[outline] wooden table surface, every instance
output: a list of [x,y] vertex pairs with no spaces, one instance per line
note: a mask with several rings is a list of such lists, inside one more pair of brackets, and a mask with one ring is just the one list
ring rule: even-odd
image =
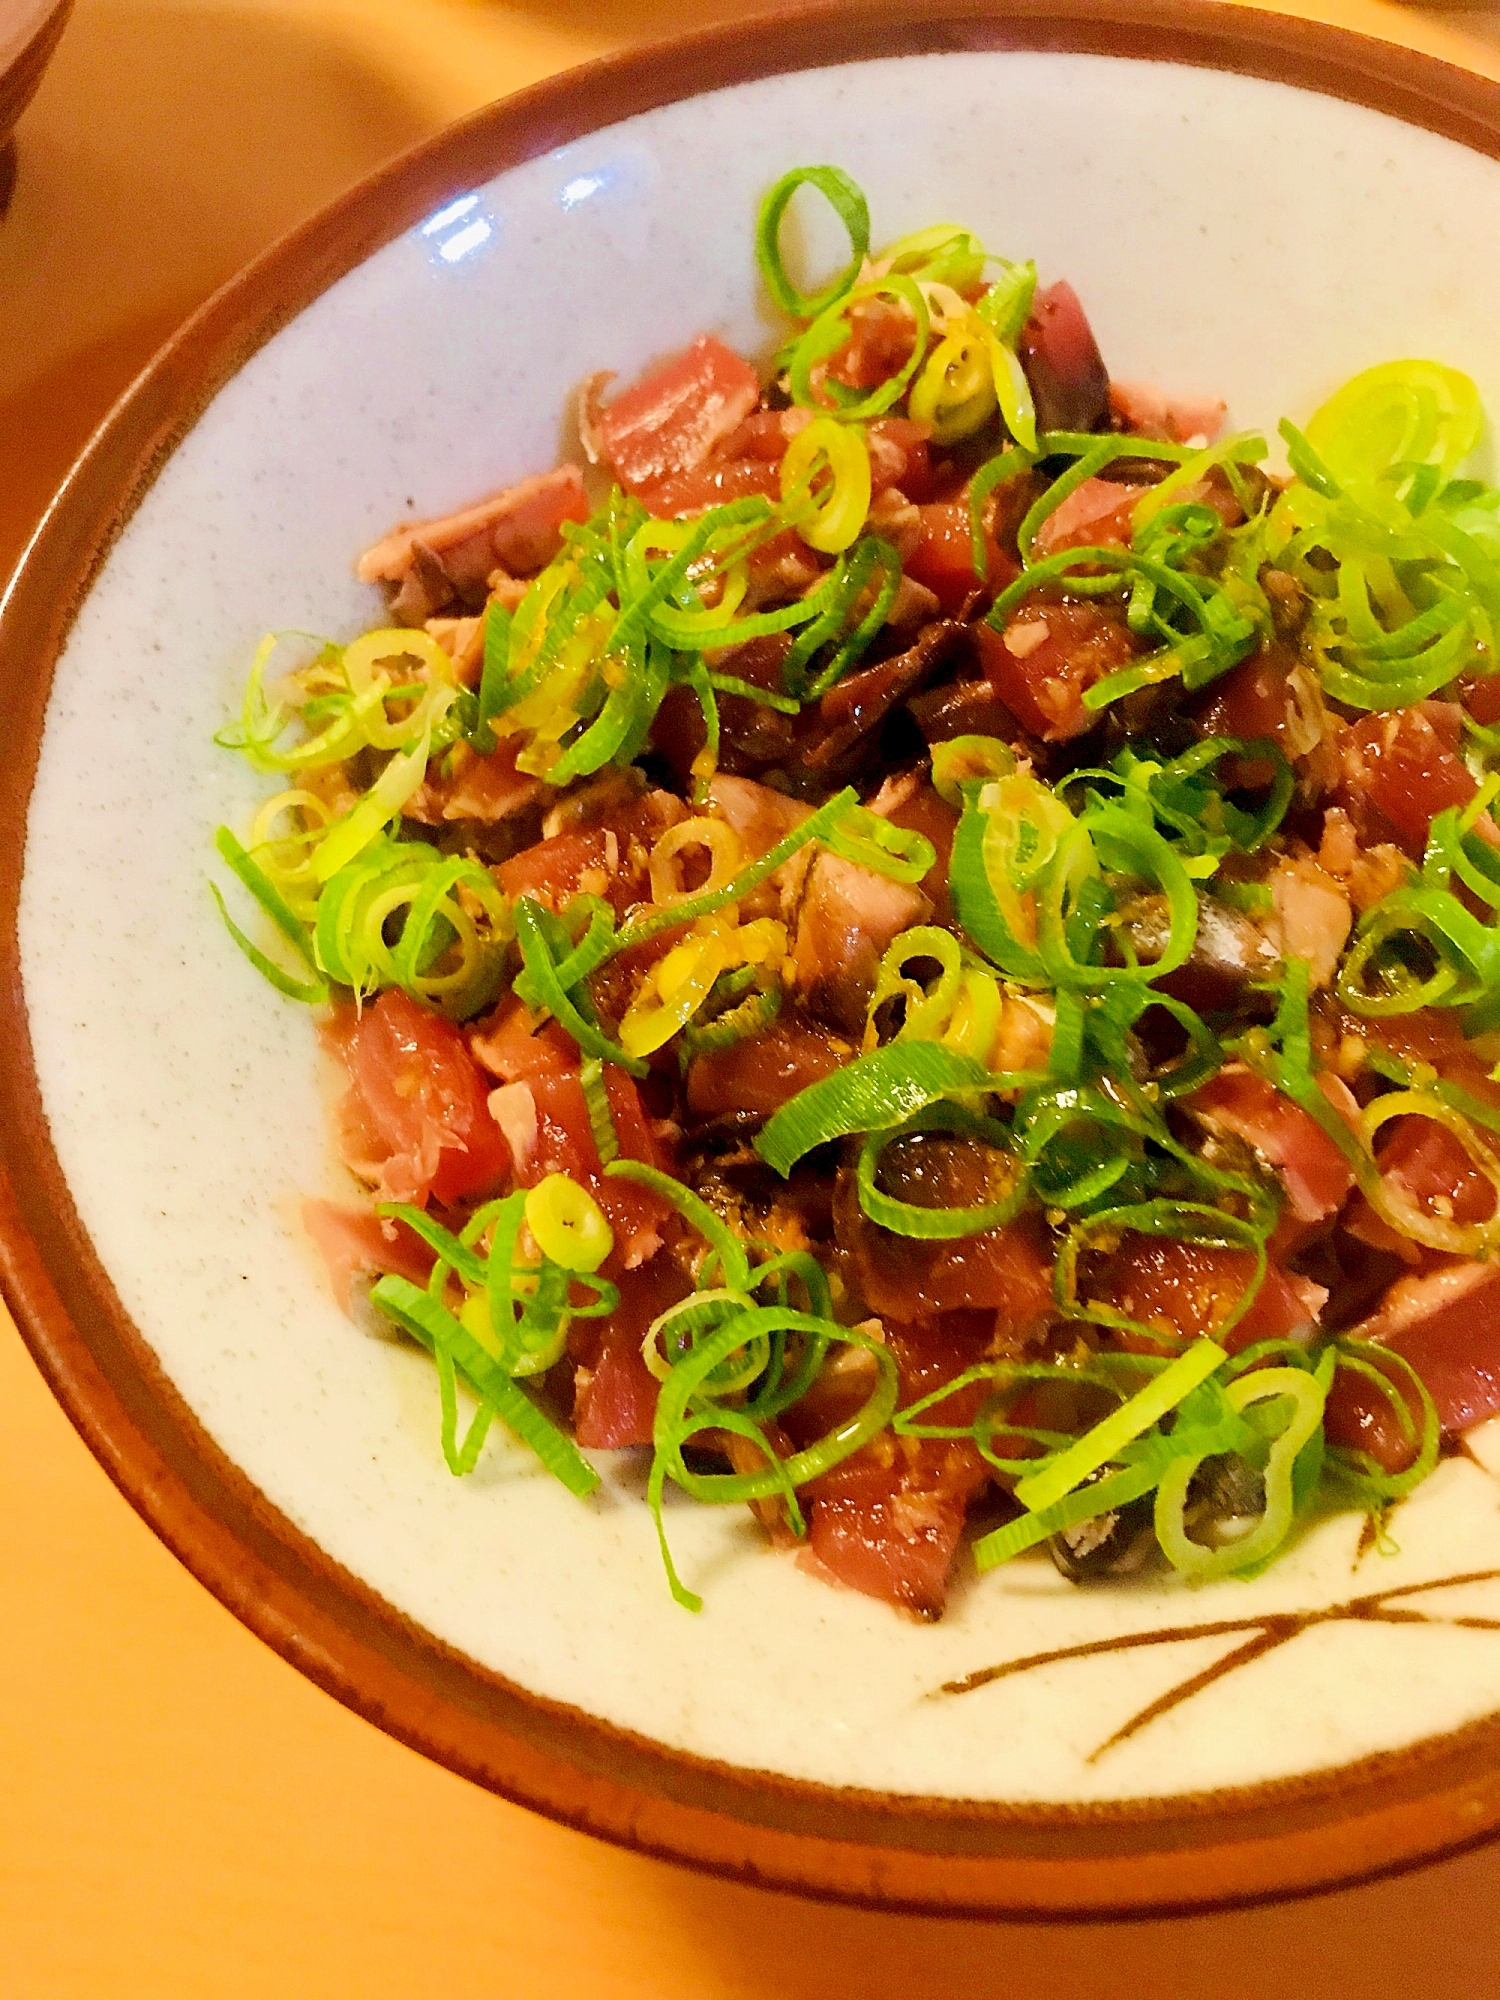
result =
[[[1280,1908],[1131,1926],[995,1925],[868,1914],[729,1885],[606,1847],[490,1797],[386,1738],[301,1678],[218,1607],[138,1521],[67,1424],[0,1308],[0,1995],[5,2000],[428,2000],[475,1991],[520,2000],[576,1993],[593,2000],[984,2000],[992,1996],[1144,1996],[1144,2000],[1495,2000],[1500,1994],[1500,1847],[1356,1891]],[[55,62],[21,127],[18,189],[0,235],[0,577],[5,574],[91,427],[163,337],[244,260],[377,164],[472,107],[609,48],[765,9],[726,0],[80,0]],[[1371,0],[1322,0],[1311,12],[1500,76],[1500,8],[1421,13]]]

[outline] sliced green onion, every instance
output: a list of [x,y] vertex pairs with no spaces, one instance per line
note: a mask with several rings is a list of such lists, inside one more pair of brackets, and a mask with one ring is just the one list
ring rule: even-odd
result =
[[1001,272],[978,301],[976,309],[1002,342],[1014,344],[1031,313],[1038,280],[1037,268],[1033,260],[1015,264],[999,258]]
[[1035,462],[1034,453],[1016,446],[1007,449],[985,463],[973,476],[969,484],[969,518],[974,571],[982,580],[988,580],[988,547],[983,518],[986,504],[995,489],[1025,474]]
[[[756,261],[776,303],[792,317],[811,319],[843,295],[855,283],[870,245],[870,219],[865,195],[855,182],[837,166],[796,167],[781,177],[764,197],[758,216],[755,237]],[[781,224],[787,208],[799,186],[810,185],[826,198],[849,234],[852,255],[849,265],[822,290],[809,294],[799,291],[786,274],[780,247]]]
[[1478,391],[1469,376],[1431,361],[1409,360],[1379,364],[1353,377],[1322,405],[1306,425],[1306,441],[1340,485],[1371,483],[1396,465],[1427,464],[1436,466],[1443,480],[1450,479],[1477,443],[1484,424]]
[[744,967],[720,977],[710,995],[711,1003],[723,988],[726,997],[733,998],[734,992],[750,988],[745,997],[701,1024],[690,1018],[680,1032],[684,1065],[692,1055],[728,1048],[762,1033],[781,1012],[782,990],[779,982],[764,985],[754,968]]
[[611,690],[597,716],[548,765],[544,774],[549,785],[560,788],[613,762],[628,761],[628,747],[644,739],[669,683],[669,664],[657,647],[647,644],[642,660],[623,654],[621,684]]
[[412,749],[393,755],[370,789],[344,816],[331,822],[313,857],[313,871],[321,883],[329,880],[382,832],[399,813],[424,780],[430,748],[430,737],[424,736]]
[[[1151,487],[1137,503],[1132,515],[1131,542],[1137,545],[1153,520],[1172,504],[1185,488],[1200,481],[1212,470],[1240,464],[1257,464],[1266,457],[1267,439],[1255,433],[1238,433],[1229,435],[1185,457],[1167,476]],[[1215,513],[1215,534],[1223,527]]]
[[1015,1088],[1037,1079],[1029,1076],[995,1074],[983,1063],[935,1043],[912,1040],[894,1043],[863,1055],[800,1092],[772,1116],[754,1142],[757,1154],[785,1178],[806,1152],[835,1138],[890,1131],[939,1100]]
[[1119,807],[1095,807],[1084,816],[1083,825],[1104,867],[1158,885],[1166,897],[1169,915],[1168,939],[1159,955],[1143,967],[1106,969],[1080,962],[1071,945],[1065,911],[1066,877],[1060,868],[1042,891],[1038,950],[1053,984],[1103,985],[1125,974],[1149,981],[1158,980],[1187,962],[1197,935],[1198,901],[1194,885],[1177,853],[1165,839]]
[[717,890],[688,897],[636,920],[614,936],[609,957],[647,941],[662,930],[688,924],[738,902],[778,870],[792,855],[813,840],[827,840],[845,816],[857,805],[857,796],[852,787],[841,790],[760,858]]
[[1293,1476],[1297,1457],[1321,1425],[1325,1395],[1314,1375],[1301,1367],[1256,1369],[1231,1382],[1224,1393],[1232,1409],[1242,1414],[1260,1403],[1287,1398],[1293,1407],[1271,1442],[1264,1472],[1265,1506],[1257,1525],[1244,1536],[1213,1549],[1189,1536],[1184,1513],[1192,1480],[1206,1455],[1175,1458],[1160,1478],[1155,1506],[1155,1525],[1158,1542],[1170,1562],[1194,1582],[1242,1572],[1275,1553],[1287,1539],[1295,1514]]
[[984,735],[966,734],[933,744],[931,755],[931,775],[934,788],[946,803],[961,808],[964,802],[963,785],[1012,774],[1015,769],[1015,754],[1012,747],[1000,739]]
[[[1352,1011],[1371,1016],[1409,1013],[1429,1004],[1460,1005],[1482,999],[1500,985],[1500,932],[1473,915],[1449,891],[1418,881],[1393,890],[1361,918],[1335,984],[1339,997]],[[1415,976],[1377,957],[1407,937],[1425,945],[1436,960],[1435,970],[1426,977]],[[1380,985],[1372,991],[1366,976],[1373,970],[1379,974]]]
[[976,1567],[982,1574],[1071,1526],[1121,1508],[1153,1489],[1160,1475],[1150,1464],[1126,1467],[1091,1486],[1064,1496],[1046,1509],[1022,1515],[981,1537],[972,1545]]
[[579,1498],[588,1497],[600,1486],[599,1475],[582,1456],[576,1446],[512,1380],[458,1320],[426,1292],[399,1276],[385,1275],[371,1289],[371,1299],[431,1352],[445,1345],[459,1370],[513,1433],[530,1447],[548,1471]]
[[[502,980],[504,953],[510,930],[508,906],[489,871],[464,856],[446,856],[424,842],[395,842],[381,835],[325,884],[317,901],[313,948],[318,968],[360,996],[393,985],[457,1020],[467,1019],[496,998]],[[478,905],[488,928],[482,932],[454,894],[459,888]],[[387,944],[387,929],[405,911],[396,943]]]
[[580,1082],[583,1092],[592,1135],[602,1163],[607,1164],[618,1156],[619,1146],[608,1095],[604,1082],[602,1061],[596,1057],[585,1057],[580,1066]]
[[1078,1296],[1077,1262],[1096,1238],[1111,1244],[1128,1231],[1211,1247],[1249,1250],[1255,1265],[1241,1297],[1214,1327],[1210,1337],[1222,1344],[1225,1335],[1244,1317],[1258,1294],[1267,1266],[1266,1239],[1275,1216],[1269,1213],[1255,1220],[1246,1220],[1202,1203],[1178,1200],[1156,1199],[1104,1210],[1074,1222],[1058,1252],[1053,1271],[1054,1298],[1063,1314],[1138,1335],[1163,1347],[1172,1347],[1180,1337]]
[[1201,1337],[1135,1394],[1039,1472],[1017,1483],[1014,1496],[1030,1511],[1040,1512],[1066,1496],[1100,1467],[1118,1456],[1121,1448],[1140,1436],[1226,1361],[1226,1351],[1209,1338]]
[[1088,435],[1077,437],[1068,434],[1047,433],[1038,442],[1037,457],[1054,458],[1066,453],[1075,461],[1049,484],[1024,516],[1016,536],[1023,564],[1030,566],[1033,544],[1043,523],[1079,487],[1117,459],[1181,459],[1190,455],[1184,448],[1130,437]]
[[[791,440],[782,459],[780,474],[783,508],[790,506],[797,533],[810,547],[828,554],[838,554],[856,542],[868,514],[871,494],[871,471],[868,450],[861,427],[817,416]],[[826,474],[826,483],[818,486],[819,474]]]
[[[936,926],[918,926],[899,934],[884,951],[866,1011],[865,1049],[874,1048],[877,1038],[877,1017],[887,1002],[899,998],[906,1003],[896,1039],[937,1039],[951,1017],[961,988],[963,972],[962,949],[953,934]],[[907,964],[932,960],[940,967],[937,978],[927,987],[906,973]]]
[[936,855],[932,843],[919,833],[896,825],[893,821],[856,803],[844,810],[822,838],[831,852],[896,882],[912,884],[922,881],[935,865]]
[[[861,620],[839,642],[828,659],[806,684],[805,697],[810,702],[830,690],[865,652],[885,624],[899,588],[902,574],[900,557],[891,544],[875,536],[863,536],[848,553],[849,564],[840,593],[841,607],[828,637],[836,637],[844,619],[864,588],[864,580],[879,569],[881,579]],[[783,673],[790,685],[795,648],[783,664]],[[822,637],[822,622],[815,628]]]
[[411,1203],[384,1202],[376,1205],[376,1215],[400,1221],[430,1247],[440,1261],[454,1271],[469,1285],[482,1288],[486,1279],[486,1264],[474,1250],[425,1211]]
[[491,722],[501,706],[501,698],[508,667],[512,620],[512,613],[493,598],[486,606],[483,639],[483,659],[476,717],[469,741],[481,755],[491,754],[498,745]]
[[597,1270],[614,1248],[613,1232],[592,1195],[569,1176],[555,1172],[547,1175],[525,1195],[526,1224],[542,1253],[570,1274],[589,1274]]
[[[878,560],[884,560],[887,550],[899,576],[899,559],[889,545],[865,535],[839,557],[815,594],[820,600],[817,616],[797,635],[782,664],[782,678],[789,697],[801,702],[811,697],[808,671],[815,656],[827,645],[839,641],[836,672],[826,667],[816,677],[821,689],[831,684],[853,655],[853,637],[844,638],[851,613],[868,586]],[[868,618],[861,620],[859,630],[863,631]]]
[[1500,1247],[1500,1155],[1482,1139],[1468,1116],[1432,1090],[1405,1090],[1380,1095],[1363,1108],[1359,1129],[1366,1148],[1373,1156],[1377,1132],[1391,1119],[1412,1116],[1425,1118],[1443,1127],[1457,1139],[1466,1157],[1493,1189],[1496,1209],[1489,1220],[1462,1224],[1423,1208],[1403,1187],[1377,1170],[1364,1189],[1367,1199],[1383,1221],[1409,1240],[1435,1249],[1472,1258],[1487,1259]]
[[[670,1478],[693,1497],[714,1502],[733,1502],[782,1496],[794,1500],[796,1489],[827,1472],[885,1428],[897,1406],[898,1380],[894,1359],[882,1344],[851,1328],[782,1307],[733,1308],[724,1323],[676,1361],[659,1393],[655,1423],[655,1456],[648,1490],[674,1595],[685,1608],[701,1609],[701,1598],[680,1584],[667,1549],[661,1511],[665,1479]],[[697,1397],[715,1370],[738,1351],[775,1333],[790,1331],[860,1347],[874,1355],[877,1383],[863,1406],[815,1443],[781,1460],[750,1419],[715,1402],[703,1407]],[[758,1442],[768,1461],[763,1472],[719,1474],[695,1473],[682,1459],[683,1446],[704,1429],[731,1429]]]
[[879,268],[908,276],[917,283],[942,283],[961,293],[978,284],[988,260],[982,244],[971,232],[949,223],[939,223],[904,236],[883,248],[873,260]]
[[793,698],[755,685],[735,676],[710,671],[708,678],[709,684],[717,693],[745,699],[787,715],[797,715],[802,705]]
[[908,399],[908,412],[913,420],[930,426],[934,443],[944,448],[974,434],[997,408],[996,373],[992,357],[993,333],[973,312],[958,326],[950,320],[948,330],[933,350],[912,383]]
[[541,1003],[587,1055],[617,1063],[637,1078],[648,1073],[649,1065],[644,1059],[628,1055],[618,1044],[611,1042],[577,1002],[588,1003],[580,985],[565,993],[548,940],[546,921],[550,913],[529,897],[518,898],[513,911],[517,939],[532,988]]
[[[1337,1366],[1373,1383],[1389,1402],[1413,1448],[1413,1461],[1403,1472],[1388,1473],[1368,1454],[1356,1448],[1331,1447],[1327,1454],[1329,1469],[1376,1508],[1404,1497],[1428,1476],[1439,1460],[1442,1427],[1433,1398],[1415,1367],[1394,1349],[1342,1335],[1332,1344]],[[1420,1437],[1401,1384],[1392,1380],[1391,1369],[1397,1370],[1407,1387],[1414,1393],[1423,1417]]]
[[[975,1118],[958,1105],[929,1106],[896,1131],[872,1132],[865,1137],[856,1166],[856,1185],[861,1208],[873,1223],[892,1232],[919,1240],[952,1240],[1002,1226],[1016,1217],[1028,1196],[1026,1171],[1010,1154],[1006,1129],[995,1121]],[[964,1207],[935,1206],[926,1207],[894,1198],[880,1188],[876,1178],[882,1154],[887,1146],[931,1132],[955,1132],[987,1146],[1006,1160],[1011,1185],[994,1200]]]
[[[273,924],[312,971],[316,969],[306,930],[274,885],[227,827],[220,827],[214,840],[218,851]],[[255,968],[281,993],[304,1004],[318,1005],[327,1001],[329,988],[320,978],[305,979],[287,972],[262,951],[232,919],[217,884],[208,885],[230,935]]]

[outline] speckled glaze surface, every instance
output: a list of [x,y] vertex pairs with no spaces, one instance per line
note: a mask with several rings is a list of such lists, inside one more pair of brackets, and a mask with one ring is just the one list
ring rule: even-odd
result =
[[[1500,163],[1371,109],[1256,77],[1092,54],[1013,50],[906,56],[766,77],[644,113],[448,193],[288,322],[221,389],[163,466],[91,585],[57,667],[26,830],[18,954],[42,1104],[76,1212],[125,1310],[208,1437],[297,1531],[422,1632],[516,1687],[679,1753],[779,1779],[1042,1816],[1299,1780],[1479,1723],[1499,1709],[1500,1440],[1476,1433],[1474,1459],[1449,1461],[1396,1517],[1390,1551],[1359,1554],[1357,1518],[1329,1521],[1255,1585],[1075,1590],[1041,1558],[959,1586],[943,1623],[921,1627],[768,1553],[742,1512],[669,1509],[676,1560],[707,1601],[695,1619],[667,1595],[637,1462],[615,1457],[596,1503],[576,1503],[501,1436],[468,1481],[443,1469],[430,1364],[339,1315],[294,1221],[299,1194],[340,1189],[322,1127],[313,1023],[255,978],[221,928],[206,889],[215,824],[241,824],[264,788],[211,739],[235,705],[253,644],[271,625],[350,637],[381,611],[351,574],[355,554],[398,518],[441,512],[570,453],[569,390],[596,368],[632,372],[706,328],[759,355],[777,338],[757,296],[749,239],[759,193],[788,163],[834,159],[865,185],[880,238],[948,216],[1080,291],[1114,373],[1227,396],[1236,426],[1304,414],[1340,379],[1379,358],[1429,353],[1470,371],[1500,410],[1500,270],[1471,250],[1500,224]],[[1007,1660],[1153,1630],[1210,1625],[1216,1633],[1046,1665],[962,1695],[929,1699],[943,1682]],[[1106,1749],[1115,1731],[1262,1632],[1282,1635],[1251,1660]],[[1399,1592],[1419,1621],[1383,1622],[1381,1603],[1303,1625],[1288,1616]]]

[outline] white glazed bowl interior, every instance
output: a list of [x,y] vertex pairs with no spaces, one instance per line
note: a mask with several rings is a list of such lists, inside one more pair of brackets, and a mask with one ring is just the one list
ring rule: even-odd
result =
[[[878,240],[945,218],[1076,286],[1115,374],[1227,397],[1236,427],[1305,414],[1341,379],[1378,359],[1427,353],[1470,371],[1500,409],[1500,266],[1471,247],[1500,236],[1500,164],[1377,113],[1267,81],[1081,54],[991,54],[876,61],[758,81],[637,117],[466,191],[338,282],[269,342],[220,393],[157,478],[91,590],[59,666],[32,809],[20,925],[25,986],[46,1113],[82,1219],[129,1310],[181,1394],[228,1456],[327,1554],[434,1635],[520,1685],[685,1751],[797,1778],[952,1798],[1062,1803],[1251,1785],[1394,1749],[1500,1709],[1500,1637],[1448,1627],[1324,1624],[1225,1680],[1096,1760],[1089,1755],[1134,1712],[1238,1643],[1213,1637],[1038,1670],[958,1699],[923,1699],[943,1681],[1007,1658],[1132,1631],[1324,1605],[1361,1593],[1500,1565],[1500,1490],[1478,1462],[1448,1461],[1395,1521],[1399,1553],[1357,1555],[1358,1517],[1330,1520],[1255,1585],[1076,1590],[1038,1558],[957,1587],[943,1623],[924,1628],[763,1550],[743,1510],[669,1509],[676,1560],[707,1601],[694,1618],[667,1595],[637,1463],[612,1461],[598,1502],[578,1504],[500,1436],[470,1480],[452,1480],[438,1455],[435,1381],[425,1357],[356,1329],[337,1312],[294,1221],[299,1194],[342,1187],[324,1135],[312,1021],[257,980],[223,932],[206,890],[216,823],[243,824],[262,787],[211,736],[234,709],[256,639],[273,625],[347,637],[379,618],[380,601],[352,579],[354,555],[400,517],[441,512],[557,460],[570,390],[596,368],[632,372],[706,328],[761,356],[778,336],[758,301],[750,238],[759,194],[788,164],[839,161],[868,191]],[[1417,1600],[1434,1616],[1500,1610],[1500,1586],[1472,1585]]]

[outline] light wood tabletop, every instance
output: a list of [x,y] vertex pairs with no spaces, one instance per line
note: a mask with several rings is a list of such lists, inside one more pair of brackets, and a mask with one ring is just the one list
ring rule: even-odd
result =
[[[221,1609],[136,1518],[70,1428],[0,1308],[0,2000],[270,2000],[270,1996],[421,2000],[476,1991],[525,2000],[570,1993],[609,2000],[968,2000],[1011,1995],[1392,2000],[1500,1997],[1500,1849],[1483,1850],[1403,1878],[1282,1908],[1122,1926],[980,1924],[843,1910],[727,1884],[604,1846],[491,1797],[388,1739],[295,1673]],[[82,0],[19,135],[19,180],[0,234],[0,578],[93,426],[163,337],[245,260],[377,164],[475,106],[609,48],[766,10],[725,0]],[[1500,8],[1418,12],[1367,0],[1286,9],[1344,23],[1500,77]]]

